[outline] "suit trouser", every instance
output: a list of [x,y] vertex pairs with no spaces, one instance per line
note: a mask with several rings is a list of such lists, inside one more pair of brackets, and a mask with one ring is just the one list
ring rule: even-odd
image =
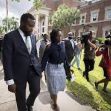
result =
[[[19,111],[28,111],[27,108],[27,106],[33,106],[34,104],[34,102],[36,98],[40,91],[40,77],[36,75],[34,70],[33,70],[31,67],[27,77],[27,81],[21,83],[16,83],[16,99],[18,110]],[[26,101],[26,86],[27,82],[29,83],[29,87],[30,93]]]

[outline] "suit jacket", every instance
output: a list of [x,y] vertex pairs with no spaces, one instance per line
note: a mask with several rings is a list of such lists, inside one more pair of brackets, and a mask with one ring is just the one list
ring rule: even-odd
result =
[[74,50],[71,43],[69,39],[67,40],[65,40],[65,47],[67,58],[68,62],[71,63],[71,62],[74,57]]
[[36,38],[33,36],[31,36],[32,50],[30,55],[25,44],[18,30],[15,30],[5,35],[3,42],[3,64],[5,76],[5,80],[8,81],[6,80],[14,79],[16,81],[22,81],[26,80],[30,65],[32,65],[34,70],[35,70],[35,73],[39,76],[41,76],[41,66],[39,60],[37,56],[36,43]]

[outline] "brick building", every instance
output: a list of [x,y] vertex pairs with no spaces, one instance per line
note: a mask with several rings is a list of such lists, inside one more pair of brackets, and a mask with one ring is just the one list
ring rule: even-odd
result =
[[68,5],[70,7],[78,7],[80,3],[80,2],[77,1],[79,0],[42,0],[44,4],[44,6],[40,9],[37,11],[33,6],[28,12],[34,15],[36,19],[36,20],[35,35],[36,33],[39,37],[41,34],[48,33],[51,31],[51,25],[48,20],[49,16],[55,11],[56,11],[59,5],[64,4]]
[[58,6],[62,4],[65,4],[69,6],[70,7],[78,7],[79,3],[80,4],[79,0],[43,0],[43,2],[46,6],[47,7],[51,9],[53,11],[57,10]]
[[92,2],[88,2],[83,5],[82,4],[79,8],[81,13],[80,15],[80,19],[81,20],[77,21],[76,22],[73,26],[72,30],[75,34],[76,38],[78,36],[81,36],[81,34],[83,31],[87,31],[92,30],[95,32],[95,35],[93,36],[98,37],[103,37],[105,36],[105,32],[111,30],[111,0],[92,0]]

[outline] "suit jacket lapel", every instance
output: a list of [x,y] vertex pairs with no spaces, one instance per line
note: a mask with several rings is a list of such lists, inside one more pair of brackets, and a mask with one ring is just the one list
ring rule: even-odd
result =
[[24,47],[26,52],[29,54],[28,50],[25,43],[24,42],[21,35],[20,34],[18,30],[17,31],[17,35],[18,39],[22,42],[21,43]]
[[31,52],[32,52],[34,45],[34,39],[33,35],[29,38],[31,39],[31,43],[32,47]]

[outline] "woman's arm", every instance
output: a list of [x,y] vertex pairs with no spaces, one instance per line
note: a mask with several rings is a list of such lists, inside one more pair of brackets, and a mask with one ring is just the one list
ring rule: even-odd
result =
[[96,49],[97,48],[96,45],[89,40],[88,41],[89,44],[92,48]]
[[42,69],[42,71],[44,71],[47,63],[49,59],[50,49],[50,45],[51,44],[47,45],[43,55],[41,63]]
[[103,54],[105,49],[100,49],[104,46],[101,46],[101,48],[100,46],[96,52],[96,56],[99,56]]

